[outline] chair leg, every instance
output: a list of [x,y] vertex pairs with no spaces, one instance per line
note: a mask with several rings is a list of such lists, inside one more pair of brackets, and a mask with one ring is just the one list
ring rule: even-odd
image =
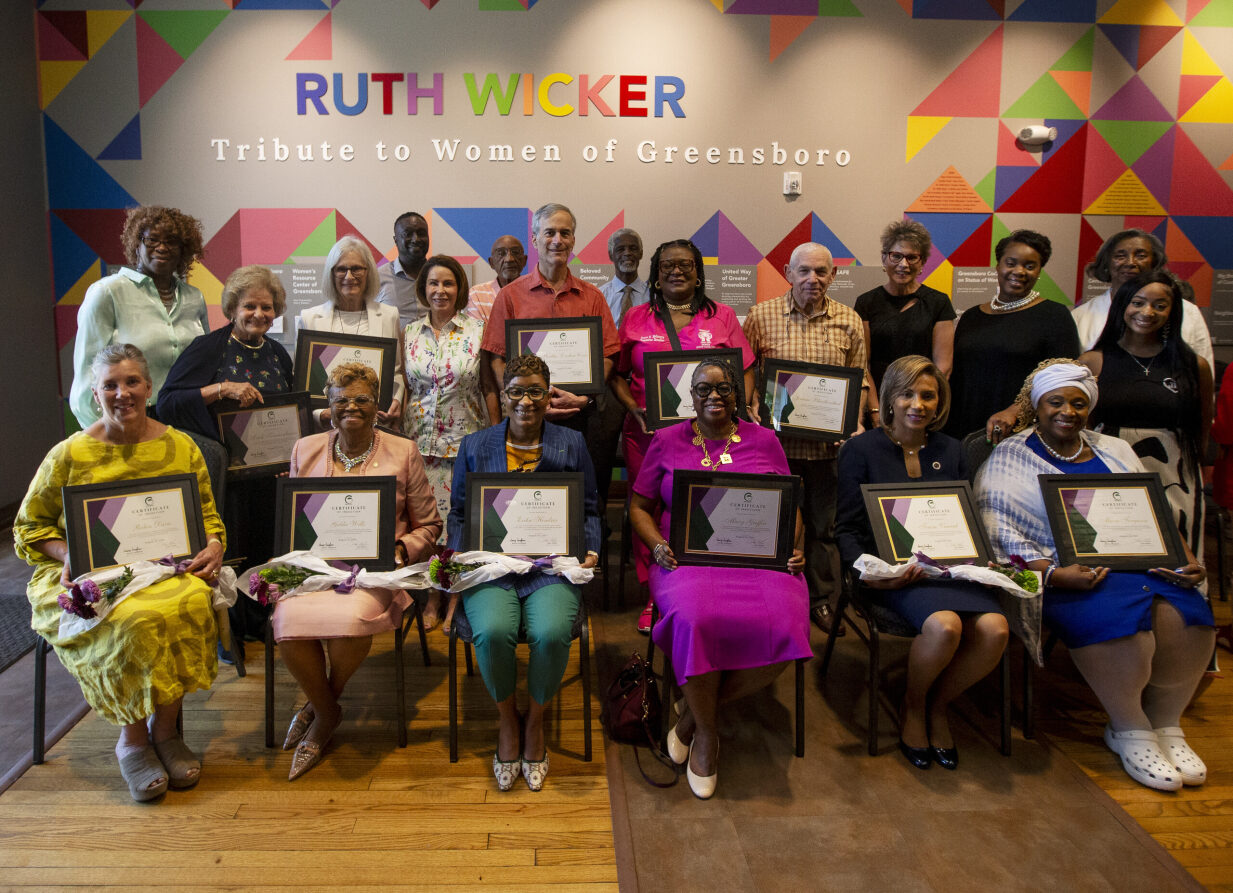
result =
[[631,541],[632,531],[629,512],[629,497],[627,497],[623,508],[620,559],[618,581],[617,604],[619,608],[623,609],[625,602],[625,579],[626,569],[629,564],[632,551],[632,545]]
[[1001,753],[1005,756],[1010,756],[1012,747],[1011,722],[1011,683],[1010,650],[1009,646],[1004,650],[1000,664],[1000,674],[1001,726]]
[[869,656],[869,662],[868,697],[869,701],[868,716],[868,737],[867,748],[869,755],[876,756],[878,752],[878,718],[881,674],[880,669],[880,650],[879,635],[874,624],[870,623],[868,640]]
[[474,666],[471,642],[464,641],[464,653],[466,668],[466,673],[468,677],[474,677]]
[[430,659],[430,654],[427,643],[426,634],[424,627],[421,609],[418,602],[413,599],[414,609],[414,615],[418,630],[418,635],[424,666],[427,667],[431,666]]
[[591,678],[589,644],[589,633],[585,623],[580,630],[579,639],[579,649],[580,670],[582,678],[584,737],[584,761],[592,762],[592,715],[591,692]]
[[45,753],[46,672],[47,653],[51,648],[50,644],[40,636],[37,640],[35,648],[34,691],[33,764],[38,765],[44,763]]
[[665,650],[663,658],[663,672],[661,682],[661,703],[662,707],[661,734],[661,741],[666,740],[667,731],[675,725],[673,708],[675,685],[675,676],[671,661]]
[[[646,658],[647,665],[653,667],[653,663],[655,651],[655,643],[652,635],[648,635],[648,640]],[[656,604],[652,601],[651,631],[653,632],[654,626],[659,617],[659,612]]]
[[271,617],[267,622],[265,632],[265,746],[272,749],[275,745],[274,736],[274,711],[275,707],[274,690],[274,640]]
[[450,759],[451,764],[458,761],[458,730],[456,654],[457,636],[452,627],[449,638],[448,675],[449,699],[449,737]]
[[407,729],[405,692],[404,645],[402,626],[395,626],[394,633],[395,661],[395,686],[396,690],[398,727],[397,732],[398,747],[403,748],[407,747]]
[[796,738],[795,745],[795,755],[799,758],[804,758],[805,736],[805,657],[795,660],[795,714],[796,722],[795,734]]
[[1226,561],[1227,553],[1225,536],[1227,531],[1228,512],[1222,507],[1218,507],[1216,512],[1217,522],[1217,557],[1218,585],[1217,589],[1219,597],[1222,601],[1229,601],[1229,596],[1227,591],[1226,576]]
[[1031,654],[1025,646],[1024,651],[1023,682],[1023,732],[1025,739],[1034,739],[1034,681],[1035,669]]
[[820,674],[824,678],[829,668],[829,664],[833,651],[838,631],[841,627],[837,621],[843,617],[847,608],[849,600],[846,587],[841,589],[834,614],[830,632],[828,633],[821,664]]

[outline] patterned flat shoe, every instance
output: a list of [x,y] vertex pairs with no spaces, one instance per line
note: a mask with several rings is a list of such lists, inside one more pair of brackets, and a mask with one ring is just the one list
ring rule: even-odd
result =
[[315,766],[321,761],[323,754],[323,745],[308,741],[301,741],[297,746],[293,755],[288,780],[293,781]]
[[522,772],[522,762],[518,759],[507,761],[501,761],[498,755],[494,753],[493,762],[493,772],[500,791],[505,792],[510,791]]
[[534,792],[539,792],[542,788],[548,772],[549,764],[548,754],[546,750],[543,759],[536,761],[529,760],[523,757],[521,761],[521,771],[529,789]]
[[294,714],[288,729],[282,748],[285,751],[293,749],[303,738],[312,722],[314,715],[311,704],[306,704]]

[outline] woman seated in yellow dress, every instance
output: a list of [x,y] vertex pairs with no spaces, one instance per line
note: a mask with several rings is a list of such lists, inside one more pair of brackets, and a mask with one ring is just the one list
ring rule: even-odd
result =
[[[199,780],[200,762],[183,741],[176,722],[184,694],[211,686],[217,672],[217,628],[209,589],[222,563],[224,529],[216,510],[204,460],[191,438],[148,417],[145,409],[153,387],[142,352],[130,344],[111,344],[98,353],[91,366],[91,389],[102,418],[53,447],[38,469],[13,525],[18,554],[35,568],[27,593],[33,609],[32,628],[55,648],[58,658],[80,684],[85,699],[100,716],[121,728],[116,754],[131,796],[138,801],[151,800],[171,788],[189,788]],[[62,611],[57,599],[75,577],[69,565],[61,487],[184,473],[196,474],[208,544],[188,564],[187,571],[149,586],[117,602],[98,625],[64,642],[58,636]]]

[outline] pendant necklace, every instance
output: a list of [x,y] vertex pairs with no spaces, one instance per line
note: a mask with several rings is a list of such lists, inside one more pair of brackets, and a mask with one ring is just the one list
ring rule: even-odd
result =
[[354,458],[347,457],[342,451],[340,442],[340,438],[336,438],[334,446],[334,452],[335,456],[344,467],[345,471],[350,472],[356,467],[361,465],[370,457],[375,445],[376,436],[374,432],[373,438],[367,448],[360,454]]
[[[1141,369],[1146,377],[1150,377],[1150,369],[1156,359],[1160,354],[1158,353],[1152,356],[1146,365],[1141,361],[1139,357],[1131,353],[1123,347],[1122,348]],[[1161,385],[1171,392],[1175,394],[1179,393],[1179,387],[1175,379],[1171,377],[1166,377],[1161,380]]]
[[735,422],[731,423],[731,427],[721,453],[716,460],[712,460],[707,449],[704,438],[696,421],[690,423],[695,435],[692,441],[693,445],[702,447],[703,455],[701,465],[708,468],[718,464],[723,465],[732,464],[732,458],[728,453],[731,444],[741,442],[741,438],[737,432],[737,426]]

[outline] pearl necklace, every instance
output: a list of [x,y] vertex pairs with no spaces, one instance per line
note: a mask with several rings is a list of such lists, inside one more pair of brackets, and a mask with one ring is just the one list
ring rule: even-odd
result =
[[1069,462],[1074,462],[1081,454],[1085,446],[1082,436],[1079,439],[1079,447],[1072,455],[1065,456],[1050,446],[1039,430],[1036,432],[1038,438],[1049,454],[1060,461]]
[[335,439],[334,450],[335,457],[344,467],[345,471],[350,472],[355,468],[363,464],[370,456],[375,446],[376,435],[374,431],[373,438],[367,448],[359,455],[354,458],[347,457],[342,451],[339,437]]
[[1017,300],[1006,302],[1001,300],[1000,288],[991,301],[991,309],[997,312],[1007,312],[1015,310],[1026,305],[1040,297],[1039,292],[1033,290],[1026,296]]
[[737,431],[737,426],[735,422],[731,423],[731,427],[722,451],[716,460],[712,460],[705,444],[705,440],[696,421],[690,423],[695,436],[692,440],[693,445],[702,447],[703,457],[701,461],[701,465],[708,468],[720,464],[724,465],[732,464],[733,460],[728,453],[731,443],[741,443],[741,438]]
[[927,437],[920,447],[914,448],[909,448],[890,433],[890,429],[887,427],[887,433],[891,440],[902,450],[903,450],[906,456],[914,456],[918,451],[923,449],[927,444]]

